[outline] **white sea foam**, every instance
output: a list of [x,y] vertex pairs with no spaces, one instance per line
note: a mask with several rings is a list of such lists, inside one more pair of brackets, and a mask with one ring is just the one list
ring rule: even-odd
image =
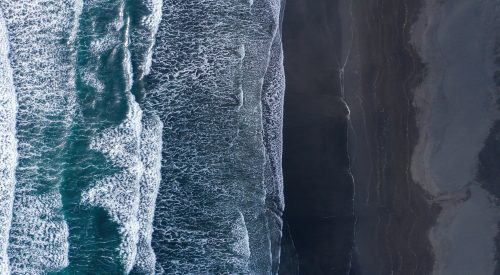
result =
[[[144,166],[144,172],[140,181],[140,200],[138,214],[139,227],[137,249],[137,253],[135,261],[135,270],[142,274],[155,274],[156,256],[151,244],[152,240],[154,214],[158,192],[161,180],[162,138],[163,124],[157,115],[147,115],[145,114],[142,121],[142,130],[141,134],[140,153],[141,160]],[[130,35],[131,44],[129,47],[132,53],[132,58],[135,62],[134,73],[137,74],[138,80],[142,80],[145,76],[149,74],[152,60],[152,52],[155,42],[155,38],[161,21],[163,0],[142,0],[140,9],[143,14],[140,18],[134,18],[140,22],[131,30]]]
[[140,200],[138,216],[139,226],[139,237],[137,247],[137,254],[135,262],[135,268],[142,274],[154,274],[156,259],[151,243],[153,228],[152,226],[157,196],[161,178],[161,165],[162,133],[163,124],[156,115],[143,118],[143,126],[141,134],[140,156],[144,167],[144,172],[140,181]]
[[10,271],[7,250],[9,238],[9,233],[12,217],[12,209],[14,197],[15,179],[15,170],[17,163],[17,141],[15,136],[16,132],[15,126],[16,122],[16,118],[17,104],[10,61],[8,57],[9,51],[8,36],[3,15],[0,9],[0,129],[3,129],[0,133],[0,229],[0,274],[8,274]]
[[[269,62],[264,80],[262,95],[263,113],[263,138],[266,151],[266,161],[270,174],[265,177],[266,180],[267,196],[274,198],[275,207],[279,211],[283,211],[284,206],[283,191],[283,179],[281,167],[282,147],[282,132],[283,110],[283,104],[285,88],[285,82],[283,62],[283,55],[281,39],[281,31],[278,29],[275,35],[273,43],[270,49],[270,57]],[[273,15],[276,15],[275,20],[279,22],[280,6],[276,6],[278,1],[273,1]]]
[[[238,212],[238,216],[235,220],[232,226],[231,233],[236,241],[232,245],[233,250],[235,254],[241,257],[241,262],[246,264],[248,269],[248,265],[249,259],[251,255],[248,230],[247,231],[245,220],[243,213]],[[244,269],[245,273],[250,272]],[[245,267],[245,264],[240,265]]]
[[140,226],[137,216],[139,210],[140,194],[139,184],[144,170],[140,157],[141,120],[142,116],[142,112],[132,95],[128,95],[129,110],[126,118],[120,125],[115,128],[111,128],[106,130],[91,142],[91,149],[101,152],[111,161],[114,167],[122,169],[120,171],[99,181],[92,187],[88,190],[84,191],[82,195],[82,203],[104,208],[109,214],[112,220],[120,226],[121,241],[119,252],[124,268],[127,273],[131,271],[136,257],[139,227]]
[[12,274],[45,274],[47,271],[60,269],[68,265],[68,244],[67,240],[68,236],[68,227],[58,211],[61,207],[61,196],[57,192],[52,192],[42,195],[31,194],[26,190],[21,192],[23,195],[16,196],[14,205],[15,221],[11,230],[11,236],[9,248],[9,254],[11,261]]
[[[151,77],[155,86],[146,92],[146,105],[158,112],[165,125],[164,155],[173,157],[164,160],[162,184],[155,219],[154,245],[158,258],[158,264],[169,274],[197,273],[260,274],[270,274],[272,269],[271,240],[267,219],[266,190],[264,175],[266,153],[279,156],[281,141],[272,144],[276,150],[268,153],[263,140],[263,116],[269,115],[262,112],[262,86],[269,63],[270,51],[280,20],[280,0],[239,2],[199,0],[190,2],[166,1],[163,10],[164,16],[158,32]],[[279,91],[271,91],[275,87],[268,84],[270,96],[278,99],[272,109],[280,109]],[[276,122],[279,140],[281,122],[278,115]],[[276,175],[278,183],[281,176],[278,166]],[[279,190],[281,186],[274,186],[269,190]],[[281,191],[273,193],[280,197]]]
[[18,150],[19,160],[16,175],[17,179],[15,192],[14,207],[8,252],[12,274],[39,274],[60,269],[68,265],[68,229],[62,213],[62,205],[59,187],[61,180],[63,147],[73,118],[75,103],[74,70],[74,57],[72,33],[75,29],[80,6],[73,0],[52,1],[42,0],[0,0],[0,6],[3,10],[7,28],[9,32],[11,63],[18,104],[17,121]]
[[[140,180],[140,195],[138,213],[137,217],[139,224],[137,247],[137,252],[133,269],[142,274],[154,274],[156,261],[156,256],[151,245],[153,226],[152,226],[157,196],[161,178],[161,165],[162,131],[163,125],[158,116],[145,114],[142,120],[142,127],[140,145],[140,158],[144,167],[144,171]],[[139,18],[134,18],[137,23],[127,32],[126,37],[130,38],[130,44],[126,44],[132,54],[133,65],[131,72],[136,74],[138,80],[142,80],[145,75],[149,74],[151,64],[152,50],[155,42],[155,38],[161,18],[163,0],[142,0],[139,7],[141,14]]]
[[133,47],[138,50],[133,54],[138,55],[133,57],[138,63],[137,69],[138,77],[140,79],[149,74],[151,65],[153,49],[155,42],[155,37],[157,33],[160,21],[161,21],[162,13],[163,0],[142,0],[142,11],[146,14],[140,18],[140,26],[138,26],[132,30],[131,38]]
[[[245,216],[245,221],[248,234],[250,252],[249,265],[251,273],[264,274],[272,274],[276,272],[279,261],[279,241],[281,237],[281,212],[283,208],[283,193],[281,167],[281,142],[282,108],[284,88],[284,82],[281,46],[281,37],[279,31],[281,8],[281,0],[268,0],[270,1],[255,2],[252,7],[253,21],[258,22],[258,31],[247,36],[245,46],[244,62],[240,70],[244,95],[244,104],[239,110],[245,125],[252,130],[245,133],[240,133],[237,148],[249,157],[239,158],[238,162],[243,166],[253,167],[246,172],[253,173],[253,178],[247,176],[240,184],[244,190],[247,203],[240,206]],[[260,136],[252,133],[260,130]]]
[[[122,266],[126,272],[130,272],[135,264],[137,269],[146,272],[154,273],[155,256],[151,246],[152,222],[157,192],[160,180],[161,142],[162,125],[157,117],[143,116],[141,108],[130,93],[133,79],[132,74],[134,70],[143,70],[149,61],[141,61],[138,69],[132,66],[130,49],[134,49],[136,41],[133,36],[137,35],[136,30],[130,28],[130,18],[125,16],[125,2],[116,1],[113,11],[118,13],[110,21],[94,22],[92,24],[101,24],[108,30],[104,35],[93,37],[90,43],[90,56],[98,61],[100,56],[111,51],[115,54],[119,48],[125,51],[122,65],[124,78],[123,95],[127,97],[127,101],[129,108],[125,120],[119,125],[106,129],[91,142],[90,148],[104,154],[118,172],[97,182],[82,194],[82,203],[97,207],[102,207],[107,211],[111,219],[118,224],[121,237],[121,242],[118,249]],[[140,50],[150,51],[153,43],[154,34],[154,24],[158,24],[159,20],[158,9],[161,1],[146,1],[153,12],[153,18],[149,17],[141,19],[151,21],[147,27],[153,34],[140,32],[142,40],[138,42]],[[90,63],[81,74],[85,83],[95,88],[98,93],[106,93],[108,88],[99,78],[100,62]],[[103,5],[103,1],[91,1],[86,3],[89,10]],[[150,52],[139,58],[150,58]]]

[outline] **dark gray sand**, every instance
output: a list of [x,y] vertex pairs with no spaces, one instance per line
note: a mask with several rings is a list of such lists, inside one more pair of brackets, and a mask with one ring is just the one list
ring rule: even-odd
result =
[[498,171],[499,162],[498,147],[498,127],[494,127],[500,117],[498,111],[498,87],[495,81],[499,64],[495,54],[498,44],[500,2],[493,0],[469,1],[465,0],[445,1],[426,0],[418,21],[413,30],[412,41],[426,65],[427,71],[425,79],[415,92],[415,106],[420,110],[418,114],[419,140],[412,159],[412,176],[432,197],[432,201],[439,204],[442,210],[429,234],[434,254],[434,263],[433,275],[472,274],[499,274],[498,257],[495,247],[495,238],[498,234],[498,224],[500,220],[500,209],[498,205],[500,178]]
[[439,207],[429,202],[424,190],[412,180],[410,173],[411,155],[418,137],[413,100],[413,91],[423,77],[424,67],[420,59],[410,44],[410,34],[412,23],[416,21],[421,2],[412,0],[372,0],[370,1],[355,1],[352,5],[354,38],[350,61],[346,70],[345,93],[351,112],[352,133],[350,137],[353,172],[356,187],[355,206],[357,219],[356,228],[355,248],[358,265],[356,274],[429,274],[433,266],[433,256],[430,242],[427,235],[430,228],[436,217]]

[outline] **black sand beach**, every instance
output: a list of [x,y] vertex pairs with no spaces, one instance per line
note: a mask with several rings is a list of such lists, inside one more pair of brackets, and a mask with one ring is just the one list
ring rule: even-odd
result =
[[[419,1],[366,1],[349,3],[334,1],[307,1],[289,0],[286,7],[283,28],[283,36],[287,85],[285,100],[284,143],[284,172],[286,205],[285,222],[289,228],[289,239],[285,231],[284,247],[293,239],[295,258],[286,247],[282,256],[281,274],[290,274],[290,265],[297,266],[300,274],[392,274],[428,274],[432,267],[432,254],[427,236],[430,225],[435,218],[437,208],[429,205],[421,188],[412,181],[409,172],[411,154],[417,137],[414,110],[412,106],[412,89],[421,80],[424,68],[409,43],[411,21],[415,21],[419,8]],[[351,130],[349,134],[348,110],[342,101],[340,67],[349,56],[345,74],[345,94],[351,113]],[[349,155],[351,156],[356,189],[354,205],[352,199],[354,193],[353,182],[349,173]],[[353,206],[356,212],[356,230],[354,226]],[[353,38],[351,49],[341,48],[350,46],[347,40]],[[341,7],[350,9],[339,15]],[[352,38],[347,27],[352,24]],[[352,19],[345,13],[352,12]]]
[[280,274],[425,275],[500,274],[498,260],[500,241],[500,197],[498,159],[500,145],[499,78],[500,4],[494,0],[469,1],[465,0],[372,0],[354,1],[288,0],[283,23],[283,38],[286,80],[283,165],[286,206]]

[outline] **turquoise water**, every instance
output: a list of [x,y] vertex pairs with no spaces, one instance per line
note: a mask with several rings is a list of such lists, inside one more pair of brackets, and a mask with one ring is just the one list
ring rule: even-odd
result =
[[[129,108],[126,97],[128,78],[126,65],[123,61],[127,50],[124,46],[126,25],[124,24],[123,3],[116,1],[95,1],[93,5],[83,5],[80,17],[76,46],[76,79],[78,110],[69,139],[67,163],[61,188],[64,200],[64,212],[69,228],[69,264],[61,273],[74,274],[78,272],[89,274],[96,271],[115,274],[124,272],[119,253],[120,239],[119,226],[105,209],[98,207],[81,207],[82,190],[87,190],[106,177],[120,172],[120,167],[116,167],[103,152],[89,148],[91,143],[106,129],[118,127],[125,118]],[[124,25],[119,28],[111,25],[120,23]],[[101,47],[93,46],[100,43],[107,44]]]
[[0,0],[0,8],[5,18],[3,40],[7,45],[0,49],[2,96],[11,96],[9,101],[0,102],[0,114],[5,111],[11,116],[0,116],[0,123],[10,123],[11,134],[1,138],[0,156],[11,156],[4,176],[11,183],[6,196],[0,198],[7,211],[1,212],[0,229],[2,244],[0,255],[2,273],[27,274],[267,274],[276,272],[281,234],[281,212],[283,208],[281,176],[281,132],[282,98],[284,89],[281,44],[279,28],[282,4],[277,0],[256,1],[90,0]]

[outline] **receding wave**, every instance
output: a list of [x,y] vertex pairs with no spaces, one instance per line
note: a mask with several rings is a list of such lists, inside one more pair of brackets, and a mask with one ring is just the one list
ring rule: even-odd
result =
[[278,26],[274,35],[274,39],[271,47],[269,61],[262,89],[263,137],[266,159],[264,174],[264,183],[266,190],[266,214],[269,231],[269,236],[271,244],[271,274],[277,274],[280,260],[282,229],[283,225],[282,216],[284,209],[284,203],[282,165],[282,134],[283,106],[285,87],[285,83],[283,61],[283,53],[281,39],[281,30],[279,26],[281,18],[277,15],[281,14],[283,6],[275,4],[274,9],[275,19]]
[[155,39],[162,16],[162,12],[163,0],[143,0],[141,1],[136,1],[129,7],[130,13],[130,17],[132,18],[130,35],[131,45],[130,49],[132,54],[132,61],[134,72],[137,76],[134,80],[142,81],[144,77],[150,73],[151,61]]
[[111,217],[111,219],[120,225],[121,241],[119,253],[122,259],[125,271],[128,273],[132,269],[137,250],[136,247],[138,239],[139,222],[137,218],[140,196],[139,183],[144,169],[140,157],[140,146],[141,124],[142,112],[137,104],[130,98],[129,112],[126,119],[122,124],[115,128],[108,129],[98,136],[91,144],[91,149],[100,151],[108,157],[114,166],[121,170],[117,173],[105,178],[96,183],[92,188],[84,192],[82,196],[82,202],[101,207],[107,210]]

